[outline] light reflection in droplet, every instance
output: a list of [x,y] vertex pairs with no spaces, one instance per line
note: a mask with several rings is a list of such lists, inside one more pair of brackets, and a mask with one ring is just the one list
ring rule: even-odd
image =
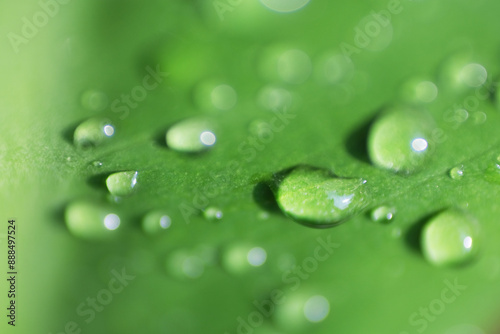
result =
[[315,295],[308,299],[304,306],[304,314],[307,319],[311,322],[316,323],[321,321],[325,319],[329,313],[330,307],[328,300],[323,296],[319,295]]
[[215,134],[209,131],[204,131],[206,132],[202,132],[200,136],[200,140],[203,144],[207,146],[211,146],[215,144],[216,140]]
[[108,214],[104,219],[104,223],[105,227],[109,230],[115,230],[119,227],[120,223],[120,219],[118,215],[114,214]]
[[103,130],[104,130],[105,135],[109,137],[111,137],[114,133],[115,132],[114,127],[108,124],[109,125],[105,125]]
[[267,254],[265,250],[263,248],[259,247],[254,247],[248,252],[247,259],[249,263],[253,266],[260,266],[265,263],[267,258]]
[[417,138],[412,141],[412,146],[413,150],[417,152],[421,152],[426,150],[428,146],[428,144],[426,140],[422,138]]

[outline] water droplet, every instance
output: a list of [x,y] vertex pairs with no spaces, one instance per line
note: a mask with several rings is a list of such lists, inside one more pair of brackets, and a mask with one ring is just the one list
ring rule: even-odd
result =
[[279,87],[273,86],[266,86],[259,91],[257,99],[258,103],[264,108],[271,111],[282,110],[291,106],[292,102],[292,96],[290,92],[285,89]]
[[484,174],[485,179],[489,182],[492,183],[500,184],[500,156],[498,156],[494,162],[489,164]]
[[174,252],[168,256],[166,262],[166,266],[167,270],[171,275],[180,279],[195,279],[201,277],[205,270],[205,264],[202,258],[190,251],[183,249]]
[[200,118],[194,118],[181,121],[173,125],[166,133],[166,144],[172,149],[181,152],[193,153],[200,152],[214,145],[216,141],[216,137],[211,123],[204,119]]
[[424,104],[429,103],[435,100],[438,94],[438,89],[436,85],[431,81],[419,79],[413,79],[406,82],[403,86],[401,91],[402,99],[406,102],[417,104]]
[[91,240],[108,238],[114,234],[113,232],[119,228],[121,221],[119,216],[104,206],[88,201],[75,201],[67,206],[65,213],[65,219],[66,225],[71,234],[79,238]]
[[320,295],[315,295],[307,300],[304,306],[304,314],[307,320],[314,323],[320,322],[324,320],[327,316],[330,310],[330,306],[328,300],[324,297]]
[[429,262],[437,266],[457,264],[463,263],[470,259],[477,251],[478,246],[477,227],[474,220],[467,213],[453,209],[449,209],[438,214],[427,222],[422,232],[421,244],[424,255]]
[[213,220],[211,221],[218,220],[219,220],[223,218],[223,212],[219,208],[213,207],[207,207],[203,212],[204,217],[208,220]]
[[234,108],[237,102],[237,94],[233,87],[218,80],[208,80],[199,84],[195,87],[194,96],[195,103],[202,109],[209,110],[218,109],[216,110],[226,111]]
[[402,107],[390,109],[380,115],[372,125],[370,131],[368,139],[368,152],[373,163],[378,166],[398,172],[410,173],[415,171],[424,164],[430,153],[429,146],[430,135],[433,127],[433,122],[429,115],[422,111]]
[[119,172],[109,175],[106,181],[106,184],[109,191],[113,196],[126,196],[131,194],[137,184],[138,175],[138,171],[126,171],[122,172]]
[[373,221],[386,223],[392,220],[396,212],[395,207],[381,206],[372,211],[371,214],[371,218]]
[[114,135],[115,131],[114,127],[108,119],[102,119],[93,118],[87,120],[83,122],[75,129],[74,136],[74,142],[76,146],[80,147],[84,147],[97,146],[104,142],[105,140]]
[[108,103],[108,98],[106,94],[100,91],[96,90],[88,90],[83,93],[81,98],[81,102],[84,108],[85,108],[91,111],[101,111],[105,109],[107,107]]
[[284,213],[307,225],[314,227],[328,227],[336,225],[353,216],[359,213],[365,208],[368,203],[368,194],[365,186],[366,180],[350,178],[341,178],[337,177],[330,172],[326,170],[305,166],[299,166],[285,173],[277,174],[275,178],[276,187],[275,192],[277,203]]
[[153,235],[158,234],[167,229],[171,226],[171,219],[167,212],[160,210],[155,210],[157,211],[152,211],[145,215],[142,221],[142,227],[144,232],[148,234]]
[[290,49],[283,46],[276,46],[266,50],[259,64],[259,69],[262,76],[268,80],[273,81],[281,80],[286,83],[293,84],[300,84],[306,81],[312,73],[312,64],[308,55],[302,50],[290,48]]
[[301,9],[307,5],[311,0],[259,0],[263,5],[269,9],[281,13],[288,13],[296,11]]
[[452,168],[449,172],[449,175],[452,179],[457,180],[459,180],[463,178],[464,174],[464,166],[462,165]]
[[225,269],[229,272],[235,274],[242,274],[247,272],[251,270],[256,267],[262,266],[266,261],[267,257],[267,253],[264,248],[260,247],[252,246],[248,244],[234,244],[227,247],[224,251],[222,255],[222,264]]
[[440,77],[444,86],[448,89],[457,92],[465,91],[472,88],[480,87],[485,84],[488,76],[487,71],[483,65],[473,62],[471,54],[467,52],[463,52],[452,56],[444,63],[440,71]]
[[103,165],[104,164],[100,161],[96,160],[97,161],[94,161],[91,163],[93,167],[102,167]]

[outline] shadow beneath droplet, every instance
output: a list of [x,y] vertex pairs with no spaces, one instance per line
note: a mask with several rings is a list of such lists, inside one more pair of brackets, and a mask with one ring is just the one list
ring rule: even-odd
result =
[[90,177],[89,177],[87,181],[89,185],[95,188],[100,189],[106,189],[106,180],[110,173],[101,173],[99,174],[94,175]]
[[52,218],[55,223],[59,228],[64,228],[65,230],[65,210],[69,203],[64,203],[64,204],[54,209],[51,215]]
[[72,144],[74,143],[74,133],[76,129],[84,120],[83,119],[79,121],[74,123],[63,130],[62,135],[63,139],[69,143]]
[[359,160],[366,163],[370,163],[370,160],[367,146],[368,136],[370,129],[376,118],[376,115],[369,120],[361,125],[350,134],[349,135],[345,144],[346,149],[350,155]]
[[409,228],[404,237],[407,244],[413,251],[420,253],[422,252],[421,245],[421,237],[422,231],[428,221],[435,215],[439,214],[442,210],[437,211],[425,216],[420,219]]
[[155,133],[153,137],[153,141],[155,145],[160,147],[163,148],[169,148],[166,142],[166,135],[167,131],[172,127],[170,126],[162,128]]
[[261,181],[254,187],[252,195],[254,200],[258,205],[262,209],[270,213],[282,213],[277,203],[273,192],[270,186],[269,187],[269,182]]

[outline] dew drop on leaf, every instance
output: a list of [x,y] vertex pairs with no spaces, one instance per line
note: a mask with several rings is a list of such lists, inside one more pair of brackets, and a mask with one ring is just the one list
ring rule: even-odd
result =
[[108,176],[106,180],[106,185],[111,195],[120,197],[121,196],[125,196],[130,195],[133,191],[137,184],[138,176],[138,171],[126,171],[114,173]]
[[385,206],[381,206],[376,208],[371,212],[371,219],[376,222],[381,222],[386,223],[392,220],[396,212],[395,208],[393,207]]
[[463,178],[465,169],[463,165],[458,166],[454,167],[449,171],[449,175],[452,179],[456,180],[459,180]]
[[75,129],[74,136],[74,144],[78,147],[86,147],[97,146],[114,135],[115,131],[114,127],[108,119],[91,118],[83,122]]
[[65,213],[65,222],[70,233],[79,238],[90,240],[104,239],[113,235],[115,230],[119,228],[121,221],[119,216],[111,210],[102,205],[87,201],[75,201],[67,206]]
[[166,142],[168,147],[176,151],[190,153],[195,153],[203,151],[212,146],[216,143],[216,136],[213,129],[213,125],[205,119],[199,118],[191,118],[179,122],[173,125],[166,133]]
[[150,235],[154,235],[159,234],[171,227],[171,218],[167,212],[160,210],[156,210],[148,213],[143,217],[142,222],[142,228],[145,233]]
[[203,212],[203,216],[208,220],[215,221],[215,220],[219,220],[223,218],[223,211],[216,207],[207,207]]
[[431,142],[431,135],[434,123],[432,119],[425,111],[421,110],[404,107],[395,107],[387,110],[379,116],[371,126],[368,137],[368,151],[371,161],[377,166],[397,172],[409,173],[414,172],[422,167],[432,151],[429,146]]
[[334,226],[361,212],[369,204],[368,192],[366,188],[366,180],[359,178],[341,178],[333,175],[330,171],[306,166],[299,166],[287,172],[275,175],[275,194],[278,205],[285,214],[309,226],[320,228]]
[[265,249],[258,246],[245,243],[241,243],[239,244],[232,244],[226,247],[223,252],[221,262],[224,269],[228,272],[234,274],[243,274],[248,272],[254,268],[262,266],[267,261],[267,253]]
[[472,258],[476,254],[478,246],[478,227],[472,217],[466,213],[455,209],[449,209],[438,214],[430,219],[423,228],[421,238],[421,245],[424,256],[431,264],[438,266],[459,264],[464,263]]

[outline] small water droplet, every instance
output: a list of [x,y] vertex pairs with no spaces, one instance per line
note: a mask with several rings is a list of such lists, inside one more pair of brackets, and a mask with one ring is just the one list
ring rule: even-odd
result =
[[320,294],[316,293],[316,289],[307,288],[306,292],[302,286],[301,289],[296,291],[288,292],[283,300],[283,302],[277,305],[274,314],[274,322],[281,331],[285,333],[306,332],[314,332],[311,327],[324,320],[328,317],[330,310],[330,303],[326,297]]
[[337,177],[330,172],[326,170],[305,166],[298,166],[289,171],[275,175],[275,194],[277,203],[284,213],[307,225],[314,227],[327,227],[334,226],[359,213],[365,208],[369,201],[366,186],[366,180],[361,179]]
[[438,214],[429,220],[426,224],[422,232],[421,244],[424,255],[429,262],[437,266],[446,265],[460,264],[470,260],[477,251],[478,245],[478,233],[476,223],[469,215],[464,212],[453,209],[449,209]]
[[448,89],[455,92],[461,92],[475,88],[480,87],[486,83],[488,73],[484,66],[478,63],[472,61],[472,56],[470,52],[462,52],[454,55],[447,59],[440,70],[440,76],[443,86]]
[[216,143],[216,136],[213,130],[213,125],[205,119],[199,118],[194,118],[181,121],[173,125],[166,133],[166,140],[167,146],[174,150],[181,152],[193,153],[200,152],[212,146]]
[[104,164],[100,161],[96,160],[97,161],[94,161],[91,163],[93,167],[102,167],[103,165]]
[[87,120],[83,122],[75,129],[74,136],[74,141],[75,145],[79,147],[83,147],[98,146],[106,140],[114,135],[115,131],[114,127],[109,120],[105,119],[92,118]]
[[463,178],[465,169],[463,165],[458,166],[454,167],[449,171],[449,175],[452,179],[456,180],[459,180]]
[[149,235],[153,235],[158,234],[167,229],[171,226],[171,219],[167,212],[160,210],[156,210],[148,213],[143,217],[142,224],[143,231]]
[[79,238],[91,240],[108,238],[114,234],[113,232],[119,228],[121,222],[120,217],[109,209],[102,205],[87,201],[75,201],[67,206],[65,213],[65,219],[66,225],[71,234]]
[[82,94],[81,101],[83,107],[91,111],[101,111],[105,109],[107,107],[108,103],[108,98],[106,94],[100,91],[96,90],[87,90]]
[[249,271],[253,268],[262,266],[266,261],[267,257],[267,253],[264,248],[247,244],[234,244],[226,247],[222,255],[222,264],[225,270],[233,274],[242,274]]
[[237,103],[237,94],[234,88],[231,86],[218,80],[208,80],[203,82],[202,82],[195,87],[194,94],[194,100],[198,107],[207,110],[217,110],[226,111],[234,108]]
[[402,107],[390,109],[381,114],[372,125],[369,133],[368,142],[368,150],[371,160],[375,165],[398,172],[410,173],[415,171],[424,164],[430,154],[429,146],[432,129],[434,124],[432,118],[422,110],[418,110]]
[[371,218],[373,221],[386,223],[392,220],[396,212],[395,207],[381,206],[372,211],[371,214]]
[[106,184],[109,191],[113,196],[118,196],[118,197],[130,195],[133,191],[137,184],[138,175],[138,171],[126,171],[122,172],[119,172],[109,175],[106,181]]
[[436,98],[438,94],[438,88],[433,82],[428,80],[423,80],[418,78],[416,79],[412,79],[406,82],[403,86],[401,91],[402,99],[406,102],[417,104],[425,104],[433,102]]
[[354,72],[354,67],[353,63],[350,58],[342,54],[336,53],[330,53],[325,55],[324,55],[319,59],[317,69],[317,76],[319,81],[324,83],[331,84],[338,84],[347,80],[353,76]]
[[203,212],[204,217],[208,220],[214,221],[215,220],[219,220],[223,218],[223,211],[216,207],[207,207]]
[[485,171],[484,176],[487,182],[493,183],[500,184],[500,156],[498,156],[495,161],[489,164]]

